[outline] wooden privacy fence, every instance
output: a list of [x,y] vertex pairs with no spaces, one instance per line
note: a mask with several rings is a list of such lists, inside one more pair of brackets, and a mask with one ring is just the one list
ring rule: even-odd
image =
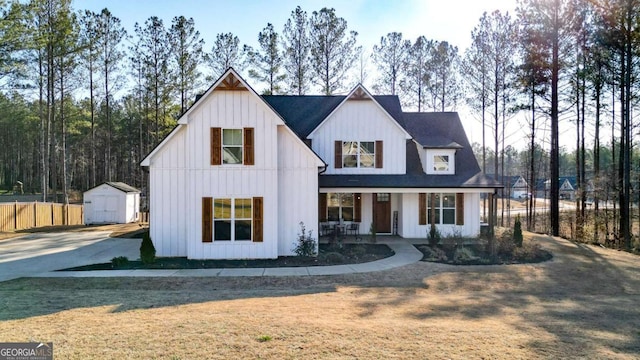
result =
[[55,203],[41,203],[37,202],[29,203],[17,203],[0,204],[0,231],[9,231],[57,225],[80,225],[84,224],[83,205],[67,205]]

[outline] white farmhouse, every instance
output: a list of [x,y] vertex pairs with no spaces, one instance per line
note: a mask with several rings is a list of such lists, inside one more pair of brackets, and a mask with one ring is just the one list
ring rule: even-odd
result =
[[195,259],[273,258],[291,255],[302,222],[317,236],[320,224],[357,224],[358,232],[367,234],[372,226],[378,232],[414,238],[425,238],[433,222],[443,235],[457,233],[469,237],[480,233],[480,194],[492,192],[501,185],[481,174],[457,113],[403,113],[397,96],[373,96],[359,84],[347,96],[259,96],[231,67],[180,118],[177,126],[140,164],[150,169],[150,234],[159,256],[184,256]]

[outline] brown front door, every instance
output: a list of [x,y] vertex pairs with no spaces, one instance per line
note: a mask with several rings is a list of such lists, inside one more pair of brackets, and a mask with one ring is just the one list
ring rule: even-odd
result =
[[373,195],[374,222],[377,233],[391,233],[391,210],[390,193],[379,193]]

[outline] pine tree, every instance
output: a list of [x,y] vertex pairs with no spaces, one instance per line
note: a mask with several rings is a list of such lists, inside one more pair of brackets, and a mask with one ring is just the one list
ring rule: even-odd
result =
[[374,45],[372,56],[373,62],[377,65],[378,71],[380,75],[374,88],[378,93],[396,95],[399,83],[403,77],[403,73],[405,69],[405,65],[411,44],[408,40],[402,40],[402,33],[396,32],[390,32],[385,37],[381,37],[379,45]]
[[195,24],[193,18],[186,19],[184,16],[173,17],[171,29],[169,31],[169,38],[172,48],[173,59],[176,70],[176,76],[177,88],[180,98],[180,112],[184,113],[192,100],[193,92],[197,89],[200,76],[198,68],[203,58],[203,49],[204,41],[200,37],[200,33],[195,30]]
[[358,54],[356,44],[357,31],[347,32],[347,23],[345,19],[337,17],[333,8],[324,8],[319,11],[314,11],[311,18],[310,24],[311,67],[314,74],[314,80],[321,88],[322,93],[326,95],[332,95],[337,91],[341,90],[346,76],[356,62]]
[[291,14],[284,27],[283,35],[284,57],[284,69],[288,85],[288,92],[298,95],[304,95],[309,89],[310,76],[308,75],[310,71],[309,44],[309,21],[306,12],[302,10],[299,5]]
[[259,81],[266,83],[267,87],[262,93],[269,95],[280,93],[281,89],[280,84],[286,76],[280,73],[283,63],[283,56],[279,49],[280,37],[278,33],[274,30],[273,25],[269,23],[258,35],[258,40],[260,48],[257,50],[250,49],[247,51],[252,67],[249,71],[249,76]]

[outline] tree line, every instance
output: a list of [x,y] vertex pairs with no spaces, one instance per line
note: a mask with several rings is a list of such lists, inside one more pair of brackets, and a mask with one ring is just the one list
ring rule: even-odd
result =
[[[576,149],[573,160],[580,196],[577,202],[576,222],[582,229],[588,181],[596,182],[595,211],[601,197],[614,198],[620,210],[618,233],[630,247],[629,213],[632,181],[634,125],[632,114],[637,105],[640,0],[520,0],[515,14],[496,11],[483,14],[470,35],[472,45],[461,54],[455,45],[421,36],[406,40],[400,32],[383,33],[371,50],[358,45],[358,35],[334,9],[326,8],[310,12],[296,6],[279,32],[270,22],[257,35],[258,47],[244,46],[233,32],[217,34],[213,44],[205,44],[193,19],[176,15],[168,25],[156,16],[125,30],[117,15],[104,8],[100,13],[72,8],[71,0],[0,1],[0,142],[5,149],[0,155],[0,184],[7,188],[22,180],[27,190],[67,201],[68,190],[85,190],[105,181],[123,181],[146,190],[146,174],[138,163],[175,126],[177,118],[193,103],[196,94],[201,93],[230,66],[257,82],[257,90],[265,94],[341,94],[357,83],[370,82],[373,93],[398,95],[404,107],[421,111],[452,111],[465,104],[482,123],[482,142],[478,157],[482,170],[500,178],[512,169],[506,129],[514,124],[525,130],[526,138],[518,144],[528,156],[521,162],[530,183],[546,172],[551,182],[550,233],[557,235],[559,227],[560,123],[569,124],[575,129]],[[604,168],[602,148],[606,148],[612,162]],[[534,223],[532,206],[527,215],[527,227]]]

